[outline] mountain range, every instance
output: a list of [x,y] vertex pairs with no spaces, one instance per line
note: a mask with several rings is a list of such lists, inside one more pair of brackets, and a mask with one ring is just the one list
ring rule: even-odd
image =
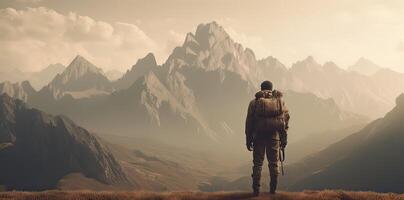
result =
[[330,61],[322,65],[316,62],[313,57],[308,56],[305,60],[294,63],[291,68],[287,68],[279,64],[278,62],[272,61],[275,58],[270,58],[271,61],[260,61],[264,63],[277,63],[277,67],[273,67],[264,65],[266,72],[264,78],[274,81],[278,88],[311,93],[322,98],[332,98],[342,110],[348,111],[374,118],[379,117],[394,107],[394,100],[404,89],[404,74],[383,68],[371,75],[365,75],[352,71],[343,70]]
[[356,63],[348,67],[348,71],[353,71],[364,75],[368,75],[369,76],[374,74],[383,68],[369,60],[363,57],[361,57]]
[[[373,118],[379,117],[394,107],[394,99],[404,88],[404,75],[382,67],[365,58],[361,58],[346,70],[339,68],[334,62],[327,62],[320,65],[314,58],[310,56],[303,60],[295,62],[291,67],[287,67],[278,60],[271,56],[258,60],[251,49],[245,48],[233,40],[220,25],[215,22],[205,24],[200,24],[194,33],[188,33],[182,45],[175,48],[166,61],[161,65],[157,64],[152,53],[146,56],[137,63],[120,78],[114,77],[111,82],[101,70],[79,55],[57,79],[65,79],[60,81],[52,78],[65,68],[59,64],[52,65],[38,74],[49,74],[46,78],[42,75],[31,79],[25,76],[17,81],[29,79],[34,88],[38,89],[38,84],[36,80],[54,80],[42,85],[46,85],[42,92],[56,99],[60,99],[65,95],[70,95],[74,98],[82,98],[90,96],[108,94],[115,90],[127,89],[141,76],[146,75],[151,69],[161,79],[167,79],[167,74],[182,73],[187,70],[200,70],[206,72],[215,72],[220,73],[229,72],[237,74],[243,81],[247,81],[250,92],[254,91],[262,80],[268,79],[274,82],[276,88],[284,91],[289,90],[305,93],[311,93],[323,99],[333,98],[340,109]],[[90,77],[78,78],[85,74]],[[7,76],[3,76],[2,80],[7,80]],[[9,75],[21,74],[16,72]]]
[[[28,103],[32,106],[53,114],[64,114],[74,119],[81,125],[97,132],[157,138],[161,138],[168,134],[172,137],[163,139],[176,144],[179,140],[183,144],[194,147],[209,144],[216,145],[228,140],[230,144],[238,145],[242,140],[243,124],[246,108],[240,110],[240,105],[246,105],[253,98],[263,74],[280,73],[288,73],[287,69],[278,61],[274,58],[258,61],[251,49],[245,49],[239,44],[233,41],[221,26],[214,22],[207,24],[202,24],[198,26],[195,33],[188,33],[182,46],[175,48],[165,63],[158,65],[153,54],[149,54],[140,60],[117,81],[109,81],[103,72],[93,64],[81,56],[77,56],[62,73],[58,74],[49,84],[28,98]],[[341,109],[334,100],[319,98],[307,92],[286,91],[285,96],[293,112],[291,133],[295,132],[300,134],[292,134],[291,139],[303,138],[309,134],[330,130],[345,128],[353,124],[364,123],[368,120],[364,117]],[[306,112],[316,113],[308,118]],[[277,79],[273,79],[277,88]]]

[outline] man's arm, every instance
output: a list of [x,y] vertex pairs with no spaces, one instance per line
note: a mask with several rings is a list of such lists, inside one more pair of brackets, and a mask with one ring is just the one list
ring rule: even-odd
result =
[[254,101],[251,101],[248,108],[246,120],[245,126],[246,142],[247,149],[250,151],[252,150],[253,135],[254,127]]

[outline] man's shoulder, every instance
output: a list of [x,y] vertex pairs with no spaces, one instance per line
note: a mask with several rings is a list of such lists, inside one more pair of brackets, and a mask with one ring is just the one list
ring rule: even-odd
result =
[[255,103],[257,100],[257,98],[254,98],[250,100],[249,103],[252,104],[250,103]]

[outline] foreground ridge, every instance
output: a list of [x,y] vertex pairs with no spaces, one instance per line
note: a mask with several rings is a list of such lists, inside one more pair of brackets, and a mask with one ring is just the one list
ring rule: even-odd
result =
[[154,192],[134,192],[128,191],[112,192],[114,191],[106,192],[84,191],[55,191],[33,192],[8,192],[0,193],[0,199],[5,200],[18,199],[22,199],[26,200],[31,199],[39,200],[46,199],[75,200],[85,200],[89,199],[106,200],[118,199],[123,200],[127,199],[136,200],[156,199],[163,200],[179,199],[196,200],[208,199],[209,200],[219,200],[242,199],[251,199],[258,200],[265,199],[288,200],[328,200],[326,199],[341,200],[347,199],[354,200],[399,200],[404,199],[404,194],[383,193],[367,192],[357,192],[330,190],[326,190],[322,191],[314,191],[292,192],[281,192],[275,196],[271,196],[267,193],[263,193],[258,197],[253,197],[251,193],[243,192],[217,192],[213,193],[193,192],[166,192],[162,193]]

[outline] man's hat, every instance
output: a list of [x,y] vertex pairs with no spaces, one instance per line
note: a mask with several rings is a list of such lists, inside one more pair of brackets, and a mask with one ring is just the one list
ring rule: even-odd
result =
[[273,85],[272,82],[271,82],[267,80],[266,80],[262,82],[261,85],[261,90],[272,90],[273,89]]

